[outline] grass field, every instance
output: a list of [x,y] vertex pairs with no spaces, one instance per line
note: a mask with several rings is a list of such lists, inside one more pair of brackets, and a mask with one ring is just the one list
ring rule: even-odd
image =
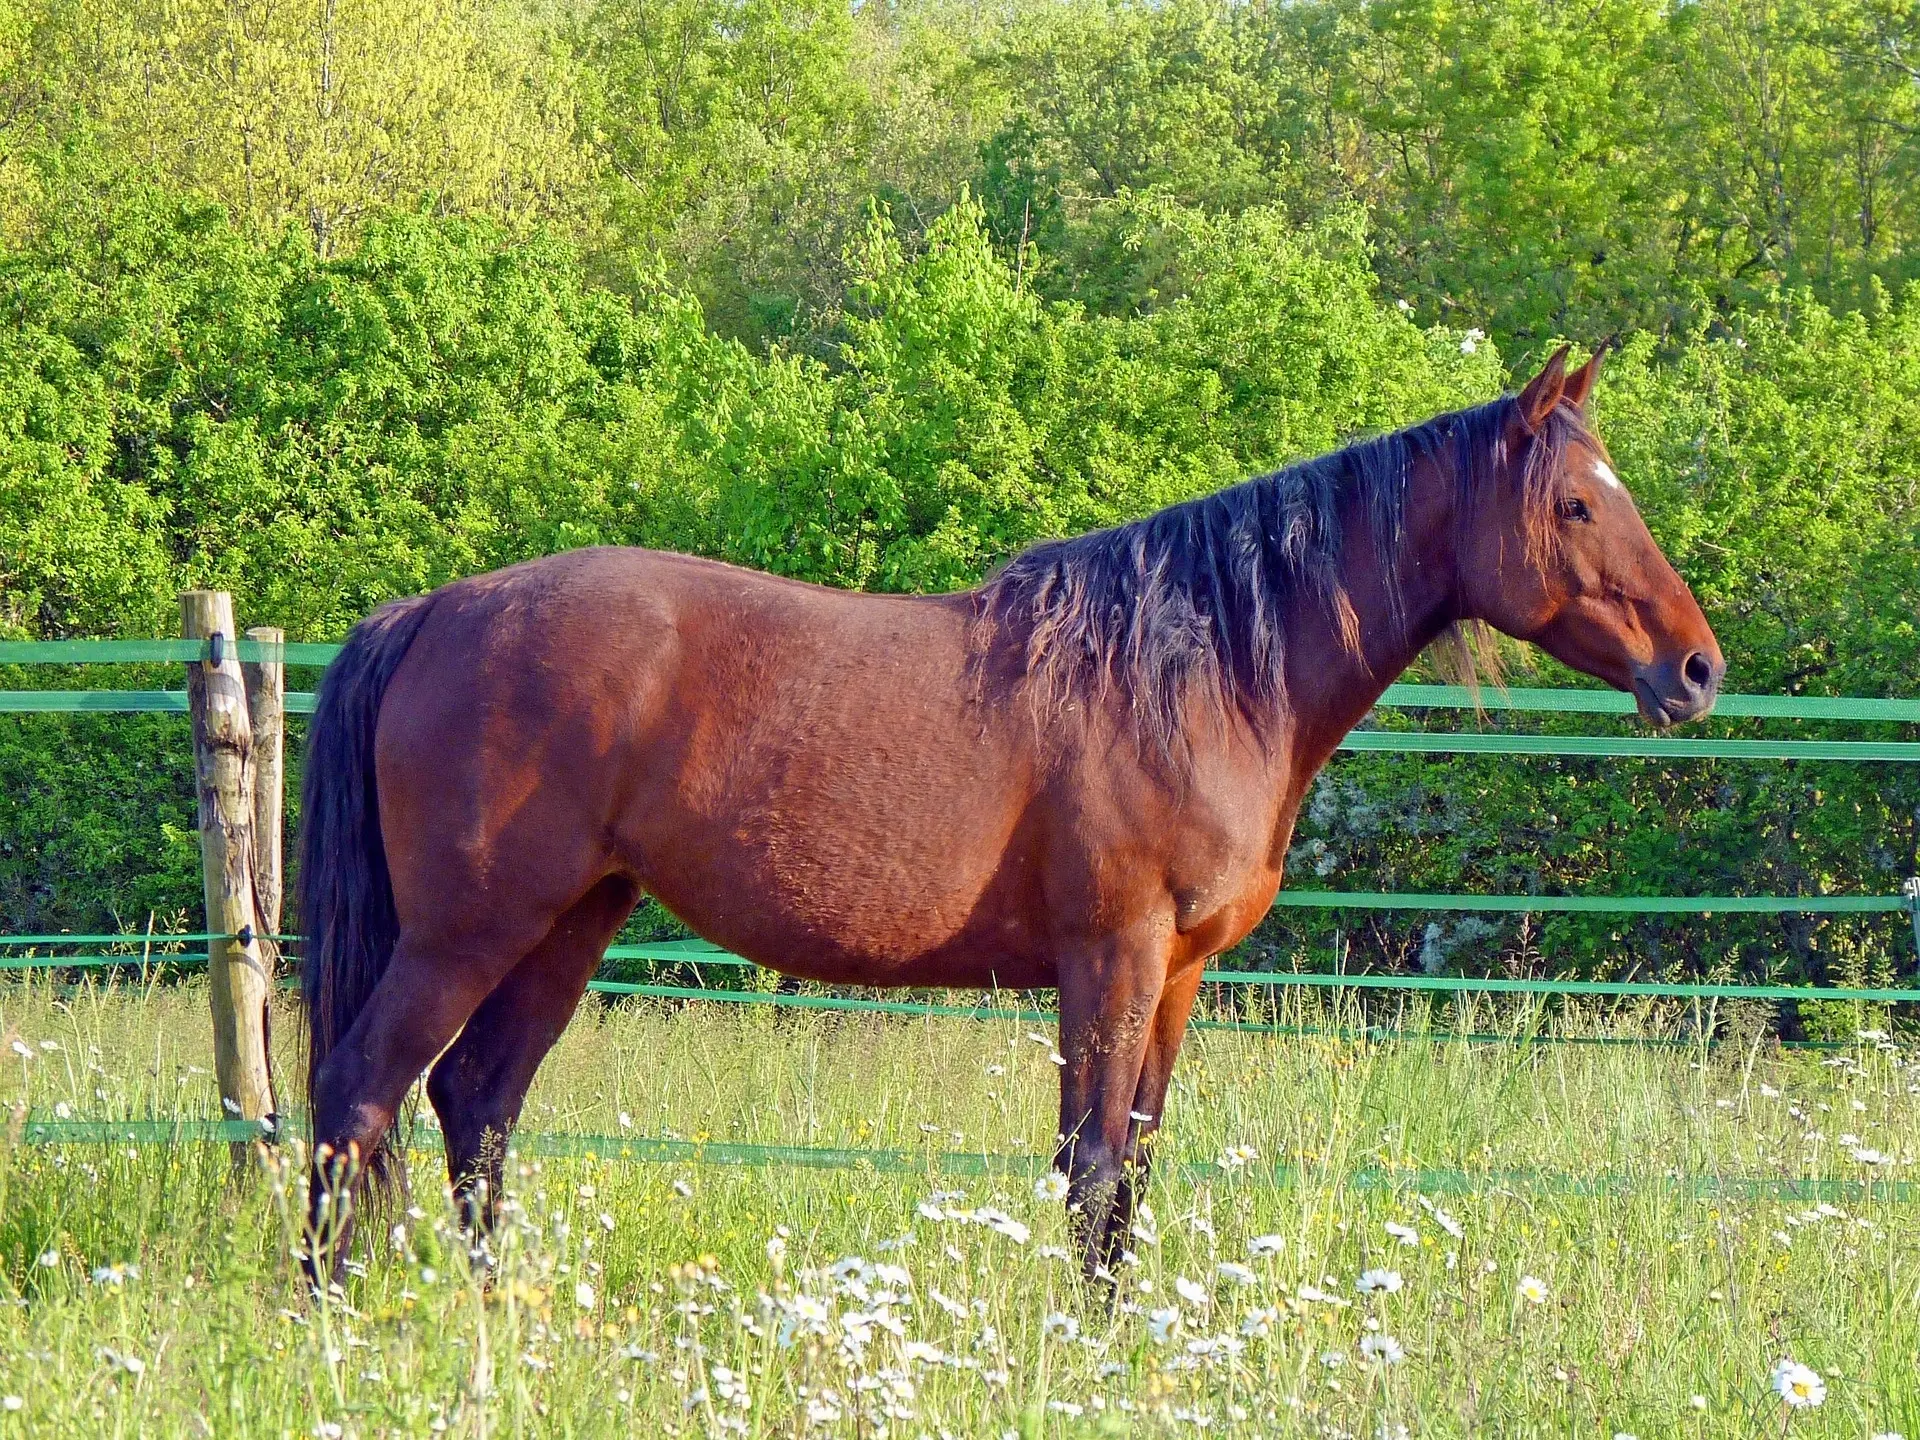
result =
[[[1906,1198],[1920,1137],[1920,1061],[1872,1035],[1836,1054],[1746,1046],[1473,1044],[1204,1033],[1191,1039],[1177,1076],[1151,1207],[1113,1305],[1081,1288],[1043,1160],[997,1173],[933,1173],[933,1155],[1045,1156],[1056,1124],[1051,1030],[1023,1023],[861,1018],[716,1006],[603,1008],[592,1003],[542,1071],[525,1123],[540,1134],[906,1150],[931,1157],[918,1169],[746,1167],[569,1155],[530,1141],[516,1157],[494,1284],[477,1287],[446,1205],[438,1155],[415,1155],[410,1206],[362,1235],[365,1271],[331,1304],[305,1298],[291,1254],[299,1239],[297,1176],[258,1159],[236,1183],[225,1146],[26,1145],[0,1144],[0,1435],[1178,1435],[1920,1435],[1920,1197]],[[19,1118],[216,1116],[202,989],[54,991],[45,984],[0,987],[0,1100]],[[1823,1403],[1790,1408],[1770,1383],[1783,1357],[1819,1373]],[[1672,1037],[1643,1013],[1615,1035]],[[1774,1183],[1811,1177],[1846,1183],[1787,1195]],[[1576,1017],[1561,1024],[1599,1038],[1609,1025]]]

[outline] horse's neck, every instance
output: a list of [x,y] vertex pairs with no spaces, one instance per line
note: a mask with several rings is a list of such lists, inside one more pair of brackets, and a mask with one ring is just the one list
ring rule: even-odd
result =
[[1341,741],[1407,667],[1458,618],[1454,481],[1445,467],[1426,462],[1410,477],[1406,529],[1395,564],[1400,606],[1396,616],[1389,587],[1375,562],[1371,534],[1355,533],[1349,538],[1342,561],[1360,645],[1356,652],[1345,643],[1339,623],[1320,602],[1302,596],[1287,647],[1285,710],[1293,768],[1303,782],[1323,765]]

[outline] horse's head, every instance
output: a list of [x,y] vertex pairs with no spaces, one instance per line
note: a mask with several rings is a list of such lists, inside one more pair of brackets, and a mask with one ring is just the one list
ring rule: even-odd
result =
[[1564,663],[1634,695],[1642,716],[1659,726],[1700,718],[1711,709],[1725,668],[1720,648],[1694,596],[1656,544],[1584,412],[1603,355],[1568,374],[1564,346],[1516,397],[1500,453],[1462,528],[1461,597],[1466,614],[1539,646]]

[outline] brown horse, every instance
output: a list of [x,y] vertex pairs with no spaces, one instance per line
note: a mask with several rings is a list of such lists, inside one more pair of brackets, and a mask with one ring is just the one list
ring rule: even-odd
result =
[[849,594],[672,554],[602,547],[533,561],[386,606],[357,627],[323,682],[306,771],[302,857],[318,1275],[345,1256],[353,1174],[381,1170],[390,1122],[425,1068],[455,1184],[485,1222],[505,1143],[536,1068],[571,1016],[602,954],[644,891],[710,940],[789,975],[862,986],[1058,987],[1061,1150],[1091,1272],[1127,1231],[1144,1140],[1156,1127],[1204,962],[1246,936],[1273,901],[1301,798],[1340,740],[1420,651],[1463,621],[1484,621],[1634,695],[1657,725],[1699,717],[1712,706],[1724,662],[1702,613],[1649,534],[1583,414],[1600,357],[1568,375],[1563,349],[1521,393],[1364,443],[1104,532],[1034,545],[976,591],[924,597]]

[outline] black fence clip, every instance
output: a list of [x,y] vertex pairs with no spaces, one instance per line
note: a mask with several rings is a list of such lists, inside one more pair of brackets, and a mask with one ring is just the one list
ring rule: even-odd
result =
[[224,663],[226,638],[223,632],[215,631],[209,636],[209,647],[210,663],[214,668],[218,668]]

